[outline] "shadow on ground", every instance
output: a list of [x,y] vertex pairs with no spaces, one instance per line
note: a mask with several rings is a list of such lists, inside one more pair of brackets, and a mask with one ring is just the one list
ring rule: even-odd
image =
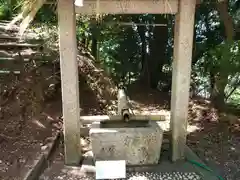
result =
[[[187,139],[187,143],[192,149],[201,159],[218,173],[223,176],[227,180],[236,180],[240,179],[240,135],[240,116],[236,115],[226,112],[220,115],[217,110],[213,107],[209,101],[204,99],[199,98],[195,98],[190,100],[189,107],[189,113],[188,122],[189,126],[196,127],[188,133]],[[153,111],[170,110],[170,95],[165,93],[161,93],[148,89],[144,89],[141,87],[132,87],[129,91],[130,99],[135,103],[137,109],[143,108],[149,112]]]

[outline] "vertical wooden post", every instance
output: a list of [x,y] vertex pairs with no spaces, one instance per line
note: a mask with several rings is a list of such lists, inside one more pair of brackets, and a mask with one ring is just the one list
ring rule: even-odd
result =
[[58,0],[58,11],[59,33],[59,42],[60,60],[61,74],[62,96],[63,113],[64,125],[64,139],[65,159],[65,163],[69,165],[77,165],[80,161],[81,155],[80,132],[80,120],[79,97],[78,70],[77,61],[77,54],[76,31],[76,17],[74,4],[74,0]]
[[188,108],[189,95],[190,81],[191,68],[192,54],[193,40],[194,32],[194,28],[195,10],[196,0],[179,0],[179,10],[175,18],[174,48],[174,54],[173,69],[172,82],[171,105],[171,119],[172,141],[172,160],[174,161],[179,160],[184,158],[184,151],[186,143],[187,124]]

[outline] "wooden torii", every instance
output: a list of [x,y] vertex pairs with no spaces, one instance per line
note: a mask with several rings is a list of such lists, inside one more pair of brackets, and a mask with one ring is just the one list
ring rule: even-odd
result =
[[193,41],[195,12],[196,0],[97,0],[88,0],[82,1],[82,6],[74,6],[74,0],[58,0],[59,41],[62,91],[63,116],[64,122],[65,156],[65,163],[69,165],[75,165],[79,164],[81,157],[80,128],[81,123],[80,118],[79,95],[78,73],[77,58],[76,25],[76,13],[83,14],[103,14],[141,14],[145,13],[154,14],[175,14],[174,44],[174,54],[172,80],[171,105],[171,121],[170,126],[172,133],[172,160],[174,161],[179,160],[184,158],[185,147],[186,143],[188,107],[189,97],[190,79]]

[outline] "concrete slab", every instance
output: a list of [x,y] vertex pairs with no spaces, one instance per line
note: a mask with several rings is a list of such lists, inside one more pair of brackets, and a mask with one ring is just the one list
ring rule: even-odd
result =
[[[146,166],[127,166],[127,178],[124,180],[166,180],[170,178],[173,180],[188,180],[192,179],[201,180],[217,180],[218,178],[205,170],[201,168],[197,167],[190,163],[186,161],[179,161],[173,163],[167,159],[171,158],[171,154],[169,151],[165,151],[170,147],[167,143],[166,145],[163,145],[161,158],[158,165]],[[56,153],[56,154],[50,167],[46,169],[42,175],[40,176],[39,180],[61,180],[65,179],[70,180],[95,180],[95,167],[94,162],[93,155],[91,151],[88,152],[83,155],[83,162],[81,166],[77,167],[64,166],[63,153],[63,149]],[[199,162],[199,158],[188,148],[186,150],[186,156],[190,158]]]
[[92,150],[95,160],[126,160],[127,165],[140,165],[155,164],[159,163],[162,142],[163,132],[160,126],[155,122],[150,122],[147,126],[143,127],[131,127],[109,128],[102,127],[99,122],[93,124],[90,130],[90,138],[92,145]]

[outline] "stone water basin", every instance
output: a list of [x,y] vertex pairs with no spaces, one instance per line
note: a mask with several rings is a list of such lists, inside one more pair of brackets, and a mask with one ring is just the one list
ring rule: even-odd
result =
[[162,145],[163,131],[159,125],[155,122],[132,121],[128,122],[118,121],[102,123],[99,122],[93,123],[90,132],[90,138],[92,145],[92,150],[95,161],[112,160],[126,160],[126,165],[149,165],[158,164],[160,157],[161,147]]

